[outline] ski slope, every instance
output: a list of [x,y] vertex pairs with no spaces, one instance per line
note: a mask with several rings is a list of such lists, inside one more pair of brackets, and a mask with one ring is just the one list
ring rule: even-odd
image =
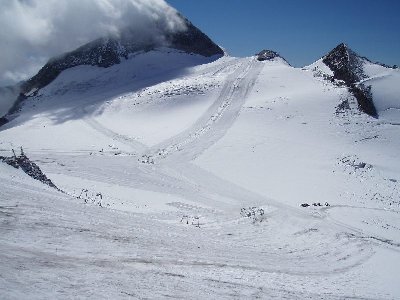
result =
[[[145,298],[292,299],[395,299],[400,297],[399,280],[400,214],[400,127],[384,118],[375,119],[358,112],[354,99],[345,89],[323,79],[310,69],[293,68],[281,59],[259,62],[255,57],[243,58],[224,57],[207,59],[166,49],[136,55],[119,65],[106,69],[94,67],[76,67],[64,72],[52,83],[27,101],[11,122],[2,127],[0,133],[0,155],[9,155],[12,148],[23,147],[25,152],[64,193],[60,193],[28,177],[21,171],[0,162],[0,285],[4,299],[100,298]],[[383,88],[387,77],[376,73],[371,81],[382,81]],[[347,98],[351,107],[343,111],[337,108]],[[390,99],[396,105],[395,94],[389,93]],[[396,82],[397,70],[389,76]]]

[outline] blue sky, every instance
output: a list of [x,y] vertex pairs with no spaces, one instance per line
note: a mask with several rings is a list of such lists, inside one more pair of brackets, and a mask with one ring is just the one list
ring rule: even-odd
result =
[[183,14],[217,43],[227,49],[231,55],[240,56],[249,56],[263,49],[270,49],[280,52],[292,65],[299,66],[307,65],[316,60],[341,42],[347,43],[352,49],[374,61],[378,61],[391,65],[400,65],[400,0],[277,0],[273,1],[267,0],[166,0],[174,7]]

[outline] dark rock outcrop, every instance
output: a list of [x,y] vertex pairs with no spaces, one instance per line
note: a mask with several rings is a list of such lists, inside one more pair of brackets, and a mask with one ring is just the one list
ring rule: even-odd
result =
[[363,84],[359,84],[357,85],[351,85],[349,86],[349,90],[357,100],[360,110],[369,115],[374,117],[378,117],[378,114],[375,106],[373,100],[373,96],[371,90],[371,86],[366,86]]
[[20,168],[29,176],[47,185],[60,191],[54,184],[50,179],[48,179],[46,175],[42,172],[40,168],[25,155],[21,149],[21,153],[19,157],[15,155],[11,157],[6,157],[0,156],[0,161],[2,161],[7,164],[13,167],[18,169]]
[[323,58],[323,63],[329,67],[334,73],[335,79],[342,80],[350,84],[354,84],[361,80],[365,77],[363,69],[363,64],[366,59],[359,56],[346,45],[347,44],[342,43],[336,47]]
[[260,61],[273,60],[275,58],[280,57],[280,56],[277,52],[270,50],[263,50],[257,54],[257,59]]
[[262,51],[257,54],[256,54],[258,62],[259,61],[271,61],[275,59],[276,58],[280,58],[284,60],[287,64],[287,61],[278,53],[274,51],[270,50],[262,50]]
[[329,67],[334,72],[334,79],[344,81],[349,90],[357,100],[359,109],[370,116],[377,117],[377,112],[373,102],[373,99],[370,87],[358,82],[368,77],[364,73],[363,65],[367,62],[371,62],[366,58],[360,56],[349,48],[348,46],[342,43],[336,47],[329,53],[323,57],[323,63]]

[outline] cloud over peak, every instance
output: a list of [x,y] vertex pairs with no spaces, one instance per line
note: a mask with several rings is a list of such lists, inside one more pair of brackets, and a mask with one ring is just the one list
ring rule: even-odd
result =
[[50,57],[69,51],[97,38],[108,35],[118,35],[121,29],[128,28],[137,36],[152,36],[152,38],[162,38],[164,33],[176,32],[185,28],[185,24],[176,11],[163,0],[0,0],[1,9],[0,14],[0,45],[2,52],[0,59],[0,86],[16,83],[33,75],[43,66]]

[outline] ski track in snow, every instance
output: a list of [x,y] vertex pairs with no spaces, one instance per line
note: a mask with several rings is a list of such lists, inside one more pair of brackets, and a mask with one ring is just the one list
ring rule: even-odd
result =
[[[261,67],[255,59],[244,62],[242,66],[227,79],[218,98],[213,105],[204,116],[197,123],[182,134],[158,145],[152,147],[151,154],[144,154],[154,160],[161,158],[166,158],[173,153],[179,152],[179,160],[185,159],[192,160],[217,140],[222,137],[234,121],[246,99],[249,90],[253,86]],[[209,131],[213,131],[207,137],[203,138]],[[190,147],[191,142],[195,144],[195,147]],[[188,150],[189,146],[192,150]]]
[[[128,146],[132,148],[133,153],[138,154],[146,149],[145,145],[139,142],[134,138],[114,132],[111,130],[103,126],[93,118],[87,117],[82,119],[84,120],[83,121],[93,129],[109,138],[113,141],[117,141]],[[81,112],[86,115],[89,113],[83,108],[81,108]]]
[[[390,239],[341,218],[341,210],[373,211],[383,217],[393,214],[395,220],[398,211],[375,207],[336,204],[329,207],[302,209],[273,198],[216,174],[193,161],[224,139],[227,132],[231,130],[259,79],[260,74],[267,66],[252,58],[213,64],[199,71],[200,76],[220,76],[223,84],[213,103],[197,121],[184,131],[150,147],[140,142],[138,138],[115,132],[102,124],[91,113],[91,104],[85,103],[75,108],[75,114],[86,116],[79,122],[109,142],[122,144],[129,147],[116,156],[106,152],[89,155],[90,149],[80,151],[33,149],[31,155],[55,183],[70,195],[62,195],[24,176],[19,172],[1,164],[0,215],[0,266],[7,272],[0,272],[0,283],[6,299],[21,298],[69,298],[79,297],[102,298],[210,298],[349,299],[393,299],[400,294],[396,288],[378,287],[373,276],[376,266],[386,257],[398,259],[400,238]],[[102,192],[101,207],[84,203],[77,195],[84,187],[94,194]],[[240,216],[240,209],[249,207],[263,208],[266,213],[251,219]],[[348,132],[352,136],[359,136],[359,132]],[[152,198],[161,200],[159,204],[152,202]],[[18,143],[18,138],[9,143]]]

